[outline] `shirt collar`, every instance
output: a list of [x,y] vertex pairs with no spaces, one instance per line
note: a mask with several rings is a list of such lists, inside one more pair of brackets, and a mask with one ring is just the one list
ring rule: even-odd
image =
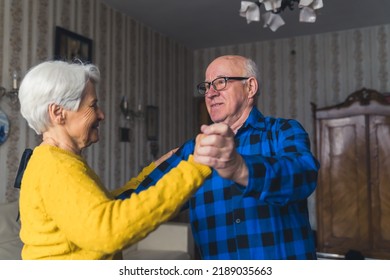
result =
[[247,119],[239,130],[246,128],[250,126],[253,128],[261,130],[264,130],[265,128],[264,117],[262,113],[255,107],[253,107]]

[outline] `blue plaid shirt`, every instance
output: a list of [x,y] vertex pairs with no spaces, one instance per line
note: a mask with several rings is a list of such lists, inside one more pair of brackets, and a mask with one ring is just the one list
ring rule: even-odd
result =
[[[221,178],[215,170],[189,201],[190,217],[194,238],[201,255],[202,259],[316,259],[316,254],[314,236],[309,221],[307,205],[307,198],[316,188],[319,163],[312,155],[308,135],[300,124],[294,120],[278,119],[270,117],[265,117],[254,107],[244,125],[238,131],[235,137],[237,151],[244,159],[249,170],[249,181],[247,186],[242,186],[230,180]],[[156,168],[141,184],[135,192],[139,192],[156,183],[166,172],[193,153],[195,145],[194,140],[189,140],[175,154]]]

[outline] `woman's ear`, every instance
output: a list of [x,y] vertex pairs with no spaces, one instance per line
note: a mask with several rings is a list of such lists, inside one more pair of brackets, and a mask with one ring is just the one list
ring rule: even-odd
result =
[[56,124],[63,124],[65,121],[65,113],[63,107],[59,105],[53,103],[49,105],[48,110],[49,117],[51,121],[51,123]]

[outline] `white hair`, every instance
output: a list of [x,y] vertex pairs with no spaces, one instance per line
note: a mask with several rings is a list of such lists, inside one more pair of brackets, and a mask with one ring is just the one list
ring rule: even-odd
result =
[[256,78],[259,82],[259,72],[258,68],[256,64],[252,59],[248,58],[246,58],[244,63],[244,67],[246,72],[246,76],[252,76]]
[[[244,64],[244,68],[246,72],[245,76],[246,75],[248,77],[252,76],[255,77],[258,82],[258,88],[254,101],[256,102],[257,99],[260,94],[260,77],[259,70],[256,63],[251,59],[250,58],[246,58]],[[244,82],[246,82],[245,80]]]
[[46,61],[30,69],[23,79],[19,89],[19,98],[22,116],[25,118],[31,128],[39,135],[46,131],[50,122],[48,112],[48,108],[50,104],[56,104],[62,106],[68,110],[77,111],[88,80],[94,83],[98,83],[100,79],[100,73],[98,67],[92,64],[88,64],[70,63],[62,61]]

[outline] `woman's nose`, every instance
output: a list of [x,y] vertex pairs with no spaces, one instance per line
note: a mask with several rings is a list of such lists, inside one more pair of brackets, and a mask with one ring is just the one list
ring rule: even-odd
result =
[[99,108],[98,113],[98,117],[100,120],[104,120],[105,119],[105,115],[103,111]]

